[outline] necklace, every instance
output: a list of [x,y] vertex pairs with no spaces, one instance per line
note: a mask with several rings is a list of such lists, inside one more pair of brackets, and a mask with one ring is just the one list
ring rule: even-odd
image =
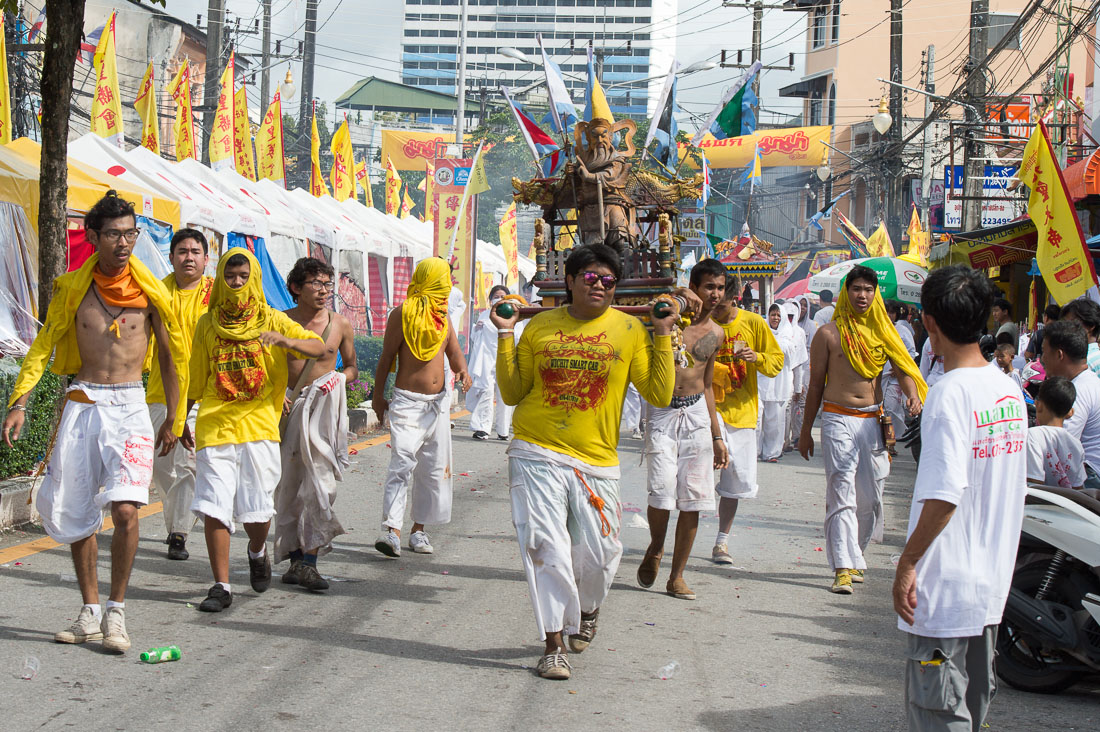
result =
[[120,339],[121,336],[118,319],[124,313],[127,308],[121,308],[117,314],[112,314],[98,292],[98,288],[93,282],[92,289],[97,301],[108,316],[113,319],[108,331],[114,333],[116,339]]

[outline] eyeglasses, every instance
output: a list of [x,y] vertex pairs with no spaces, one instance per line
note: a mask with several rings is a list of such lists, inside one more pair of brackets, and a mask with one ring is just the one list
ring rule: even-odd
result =
[[119,241],[121,238],[125,238],[128,242],[134,243],[141,233],[141,228],[134,228],[124,231],[114,229],[110,229],[98,232],[99,236],[108,242],[114,243]]
[[311,280],[304,283],[313,289],[320,292],[329,291],[334,291],[334,283],[330,281]]
[[601,282],[604,288],[608,290],[614,288],[619,279],[612,275],[599,275],[597,272],[587,271],[582,273],[583,282],[590,287],[595,285],[597,281]]

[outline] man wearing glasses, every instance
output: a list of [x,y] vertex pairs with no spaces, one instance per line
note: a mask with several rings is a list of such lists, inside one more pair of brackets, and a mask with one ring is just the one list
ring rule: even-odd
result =
[[[331,551],[331,540],[345,532],[333,510],[337,483],[348,465],[346,383],[358,377],[353,329],[348,319],[330,310],[335,286],[334,269],[323,261],[313,258],[300,258],[288,274],[287,286],[297,305],[284,313],[292,320],[324,339],[326,349],[320,358],[302,360],[292,351],[287,354],[289,374],[281,436],[282,473],[276,492],[275,562],[291,559],[289,570],[281,577],[284,584],[296,584],[310,591],[321,592],[330,586],[317,570],[317,557]],[[338,370],[337,356],[343,361]]]
[[[138,507],[147,503],[156,446],[162,455],[170,454],[183,430],[187,410],[181,397],[187,386],[186,354],[181,331],[172,312],[172,297],[158,279],[131,254],[139,233],[132,205],[110,190],[85,216],[86,235],[96,251],[80,269],[57,278],[46,321],[23,361],[2,427],[4,441],[9,447],[21,432],[30,395],[53,353],[52,369],[57,375],[76,375],[68,389],[45,476],[37,495],[36,506],[49,537],[70,547],[84,604],[72,625],[54,636],[56,642],[76,644],[101,639],[106,650],[121,653],[131,648],[124,617],[124,598],[139,538]],[[152,334],[162,346],[157,355],[166,398],[166,418],[155,434],[146,406],[141,374]],[[110,593],[105,612],[100,607],[97,571],[97,535],[107,508],[113,519]]]
[[[162,496],[163,516],[167,531],[168,559],[185,561],[189,556],[185,541],[196,520],[190,509],[193,498],[196,474],[195,455],[193,451],[193,438],[196,409],[189,413],[183,441],[167,455],[154,457],[152,487]],[[189,356],[197,320],[208,308],[213,278],[203,275],[208,262],[208,241],[201,231],[183,227],[173,235],[170,246],[170,261],[174,271],[161,280],[172,297],[173,313],[182,330],[185,347]],[[159,348],[154,340],[146,399],[153,424],[162,423],[168,413],[167,400],[158,358]]]
[[[565,263],[566,305],[537,315],[526,325],[517,345],[512,340],[518,316],[504,318],[494,310],[491,319],[498,329],[497,378],[505,404],[516,406],[513,419],[515,436],[508,449],[512,513],[544,652],[536,668],[541,677],[551,679],[569,679],[572,667],[566,657],[563,635],[568,635],[571,651],[581,653],[595,637],[598,612],[608,593],[621,557],[618,441],[623,399],[630,382],[650,404],[667,407],[673,395],[675,368],[670,334],[680,307],[674,302],[664,317],[655,319],[653,340],[641,320],[610,308],[623,269],[618,254],[603,243],[576,248]],[[685,289],[685,298],[699,311],[699,298]]]

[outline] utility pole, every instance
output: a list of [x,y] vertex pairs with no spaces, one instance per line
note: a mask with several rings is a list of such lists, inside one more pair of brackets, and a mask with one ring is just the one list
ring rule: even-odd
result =
[[889,143],[892,147],[893,153],[886,162],[886,202],[884,218],[891,241],[900,244],[901,238],[902,168],[902,141],[904,125],[903,89],[896,85],[902,82],[903,45],[902,38],[903,29],[902,0],[891,0],[890,33],[890,80],[896,83],[890,86],[890,113],[893,120],[892,128],[888,131]]
[[[930,217],[932,166],[932,125],[927,125],[923,132],[923,146],[921,204],[921,210],[922,228],[926,231],[930,231]],[[925,90],[930,94],[935,94],[935,45],[928,45],[926,57]],[[933,97],[925,95],[925,119],[931,117],[934,108]]]
[[964,66],[964,72],[971,75],[966,89],[968,105],[966,109],[967,120],[972,124],[967,129],[967,142],[965,148],[962,227],[964,231],[974,231],[981,227],[981,200],[984,172],[984,148],[979,139],[983,136],[978,126],[982,120],[976,110],[985,110],[986,83],[984,73],[971,74],[984,60],[988,53],[989,0],[971,0],[969,59]]
[[262,0],[263,10],[261,73],[261,104],[260,111],[261,117],[265,114],[271,100],[270,93],[271,29],[272,0]]
[[206,30],[207,39],[203,102],[204,110],[202,127],[200,135],[202,148],[202,163],[209,164],[208,138],[213,126],[219,95],[219,81],[222,70],[222,58],[224,31],[225,0],[208,0],[208,8]]
[[[727,62],[727,58],[732,53],[725,50],[721,51],[720,68],[748,68],[752,63],[762,60],[762,34],[763,14],[764,10],[778,9],[788,10],[783,4],[765,5],[762,0],[757,0],[750,6],[747,2],[741,3],[734,3],[727,0],[722,4],[726,7],[736,7],[747,10],[751,6],[753,13],[752,44],[750,52],[751,59],[749,63],[744,63],[742,50],[737,50],[736,55],[736,63]],[[788,65],[763,65],[761,70],[779,70],[794,71],[794,53],[789,53]],[[752,85],[753,92],[759,97],[760,78],[758,74],[754,79]]]
[[[297,168],[299,175],[309,168],[311,138],[310,127],[312,117],[314,69],[316,54],[316,40],[317,20],[319,0],[306,0],[306,10],[304,26],[304,43],[302,67],[302,85],[300,95],[299,134],[299,152]],[[308,173],[304,179],[308,181]]]
[[[764,8],[762,0],[756,0],[753,7],[752,46],[751,62],[761,61],[762,51],[762,32],[763,12]],[[752,84],[753,93],[759,98],[760,88],[760,73],[754,77]]]
[[455,142],[461,148],[464,141],[464,132],[466,65],[468,14],[468,0],[461,0],[461,12],[459,46],[459,59],[457,85],[456,131]]

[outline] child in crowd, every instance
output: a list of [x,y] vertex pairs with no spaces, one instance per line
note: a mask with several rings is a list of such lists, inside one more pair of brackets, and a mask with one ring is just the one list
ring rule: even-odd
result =
[[1027,465],[1027,478],[1029,483],[1037,483],[1079,490],[1083,487],[1086,477],[1083,459],[1084,451],[1080,441],[1064,428],[1064,420],[1072,416],[1076,393],[1075,385],[1065,377],[1049,376],[1044,380],[1035,399],[1037,426],[1028,430],[1027,443],[1028,456]]
[[1012,379],[1022,390],[1022,378],[1018,370],[1014,367],[1013,362],[1016,353],[1016,349],[1012,344],[1004,343],[997,346],[995,353],[995,361],[998,368]]

